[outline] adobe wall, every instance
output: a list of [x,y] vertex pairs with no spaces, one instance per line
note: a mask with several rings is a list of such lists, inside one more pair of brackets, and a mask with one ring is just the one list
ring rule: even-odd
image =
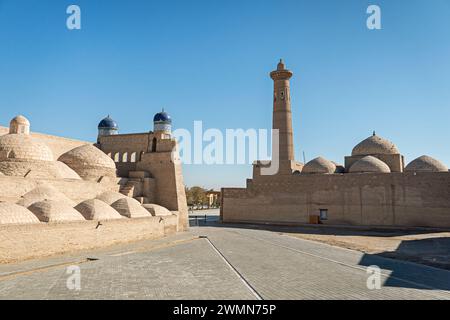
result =
[[43,223],[31,225],[18,225],[0,226],[0,263],[10,263],[29,259],[38,258],[60,254],[105,247],[117,244],[130,242],[147,239],[155,239],[174,234],[177,230],[177,215],[162,217],[154,217],[135,219],[126,219],[103,221],[101,226],[97,228],[98,221],[85,221],[65,223]]
[[58,190],[64,193],[68,197],[76,202],[80,202],[85,200],[94,198],[98,195],[106,191],[119,191],[119,186],[117,180],[110,180],[106,179],[99,183],[95,182],[80,180],[69,180],[37,179],[18,177],[0,176],[0,185],[2,189],[0,201],[10,201],[15,202],[24,194],[32,190],[39,185],[49,185],[53,186]]
[[[132,154],[136,154],[136,161],[139,161],[140,153],[147,152],[151,147],[152,139],[152,135],[148,133],[137,133],[135,134],[121,134],[117,135],[105,136],[100,137],[100,141],[101,150],[107,154],[113,159],[117,162],[129,162]],[[123,159],[125,153],[127,157],[126,161],[123,161]]]
[[172,211],[178,211],[180,220],[179,222],[180,230],[184,230],[188,228],[188,212],[181,164],[177,161],[171,161],[171,152],[159,152],[155,153],[147,153],[143,155],[141,161],[137,163],[137,170],[140,170],[150,172],[155,180],[156,192],[155,191],[156,203]]
[[[88,142],[72,139],[66,138],[50,135],[39,133],[32,132],[31,135],[35,138],[46,144],[52,151],[55,159],[56,160],[63,154],[75,148],[87,144],[91,144]],[[0,136],[9,133],[9,128],[5,127],[0,127]]]
[[323,224],[348,225],[401,226],[450,227],[450,173],[392,173],[390,174],[361,174],[294,176],[287,177],[265,176],[258,177],[250,182],[247,189],[223,189],[222,218],[224,222],[245,222],[299,224],[309,223],[309,215],[317,215],[320,209],[328,209],[328,220]]

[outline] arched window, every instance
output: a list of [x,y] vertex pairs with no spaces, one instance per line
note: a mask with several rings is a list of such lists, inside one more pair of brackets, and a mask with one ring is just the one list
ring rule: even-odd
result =
[[124,163],[128,162],[128,152],[124,152],[126,153],[123,153],[122,158],[122,162]]
[[114,154],[114,162],[118,163],[120,160],[120,153],[118,152]]
[[157,148],[157,141],[156,136],[154,139],[153,137],[152,148],[152,152],[156,152]]
[[134,163],[138,160],[136,159],[137,153],[135,152],[133,152],[130,157],[130,162]]

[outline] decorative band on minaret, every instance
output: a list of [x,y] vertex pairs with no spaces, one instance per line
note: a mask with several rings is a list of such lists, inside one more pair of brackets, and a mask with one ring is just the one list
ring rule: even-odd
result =
[[[274,80],[274,98],[273,121],[273,130],[279,130],[279,157],[281,168],[294,160],[293,134],[292,123],[291,101],[290,96],[290,79],[293,75],[293,73],[285,68],[284,62],[281,59],[276,70],[270,73],[270,77]],[[274,153],[271,157],[275,157]]]

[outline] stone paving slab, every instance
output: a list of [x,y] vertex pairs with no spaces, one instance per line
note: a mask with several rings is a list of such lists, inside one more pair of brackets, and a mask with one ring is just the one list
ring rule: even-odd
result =
[[144,252],[115,254],[109,256],[103,255],[100,260],[79,265],[81,269],[81,284],[82,290],[78,292],[68,290],[66,284],[67,279],[66,268],[55,268],[47,271],[12,278],[0,282],[0,299],[148,299],[215,299],[219,300],[236,299],[254,299],[254,297],[240,279],[234,274],[204,239],[198,239],[171,247]]
[[[359,252],[301,239],[271,231],[224,227],[194,227],[188,232],[158,240],[137,242],[73,255],[25,262],[21,264],[0,266],[0,299],[212,299],[216,300],[239,299],[255,299],[258,295],[265,299],[450,299],[449,282],[450,271],[369,255]],[[66,285],[67,277],[66,264],[93,256],[99,260],[80,263],[82,291],[69,291]],[[367,279],[366,267],[372,264],[378,264],[383,270],[383,285],[381,290],[369,290],[366,285]],[[257,292],[252,293],[247,284]],[[220,251],[215,251],[211,243]],[[198,237],[207,236],[207,240]]]
[[[208,236],[227,258],[265,299],[450,299],[449,291],[441,290],[428,290],[398,279],[406,278],[412,270],[418,275],[422,272],[427,273],[429,278],[433,278],[436,282],[418,277],[413,279],[430,286],[438,285],[438,281],[447,282],[450,272],[406,262],[395,261],[379,257],[382,267],[388,261],[396,266],[396,277],[392,277],[389,270],[385,270],[384,284],[381,290],[369,290],[366,284],[368,276],[364,267],[360,265],[360,261],[364,258],[362,253],[289,237],[268,231],[226,228],[226,230],[215,228],[192,228],[193,232]],[[443,286],[439,284],[438,289]]]

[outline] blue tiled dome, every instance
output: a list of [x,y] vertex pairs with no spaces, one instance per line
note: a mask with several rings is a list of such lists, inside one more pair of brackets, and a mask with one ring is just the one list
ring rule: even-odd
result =
[[109,115],[101,121],[98,126],[99,129],[118,129],[118,125]]
[[172,120],[169,114],[163,111],[158,113],[154,116],[154,122],[159,122],[172,123]]

